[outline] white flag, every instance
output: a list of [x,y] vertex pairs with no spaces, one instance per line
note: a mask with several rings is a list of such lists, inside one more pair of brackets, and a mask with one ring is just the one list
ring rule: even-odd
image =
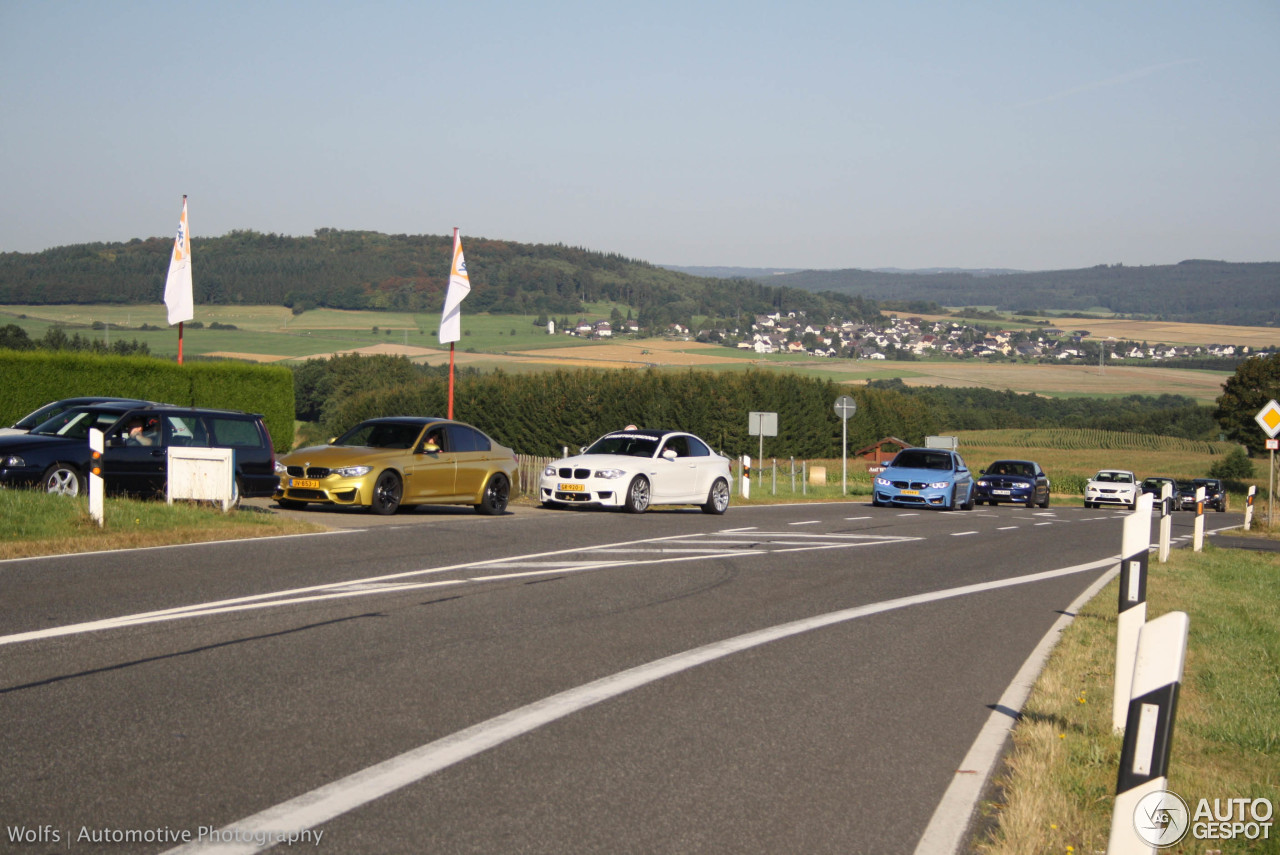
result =
[[461,339],[460,320],[460,304],[470,292],[470,284],[459,235],[455,229],[452,264],[439,333],[439,340],[441,344],[455,342]]
[[165,286],[164,301],[168,310],[168,322],[171,326],[194,318],[193,293],[186,195],[184,197],[182,211]]

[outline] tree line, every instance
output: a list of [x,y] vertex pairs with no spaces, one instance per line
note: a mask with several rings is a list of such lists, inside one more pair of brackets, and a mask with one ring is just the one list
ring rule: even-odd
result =
[[[674,322],[689,325],[695,316],[719,319],[736,328],[745,317],[774,312],[804,312],[810,317],[870,320],[880,316],[876,302],[854,296],[822,294],[748,280],[695,277],[618,255],[555,244],[528,244],[463,236],[472,289],[466,311],[502,314],[580,314],[585,304],[609,301],[631,307],[643,329],[660,329]],[[217,238],[192,238],[195,303],[284,305],[299,313],[315,307],[435,312],[443,305],[452,248],[450,236],[396,235],[325,228],[306,238],[238,230]],[[172,239],[152,238],[59,247],[38,253],[0,253],[0,304],[72,303],[161,303]]]
[[1280,325],[1280,262],[1250,263],[1192,260],[1172,265],[1137,266],[1105,265],[1075,270],[981,274],[965,272],[909,273],[850,270],[807,271],[771,277],[770,282],[818,292],[828,291],[909,306],[993,306],[1000,310],[1035,315],[1051,310],[1084,313],[1101,310],[1127,316],[1196,323],[1266,326]]

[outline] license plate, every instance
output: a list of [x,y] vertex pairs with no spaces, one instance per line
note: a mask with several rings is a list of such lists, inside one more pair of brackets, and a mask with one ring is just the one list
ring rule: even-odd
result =
[[585,486],[580,484],[573,484],[563,483],[558,485],[558,490],[565,492],[585,492]]
[[290,488],[309,489],[319,489],[320,485],[319,480],[301,479],[290,479]]
[[992,495],[1011,495],[1011,490],[1002,490],[996,489],[998,490],[992,490]]
[[909,489],[905,489],[901,491],[901,495],[912,496],[919,496],[921,491]]

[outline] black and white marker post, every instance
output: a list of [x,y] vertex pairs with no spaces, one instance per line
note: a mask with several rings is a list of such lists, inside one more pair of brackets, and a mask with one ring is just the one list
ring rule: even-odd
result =
[[1136,510],[1126,516],[1123,526],[1118,613],[1115,682],[1113,705],[1113,727],[1118,732],[1124,729],[1139,635],[1146,620],[1146,594],[1148,559],[1150,544],[1150,517],[1153,501],[1152,494],[1143,494],[1138,500]]
[[1166,563],[1170,552],[1172,512],[1173,501],[1172,496],[1172,485],[1165,480],[1162,485],[1160,508],[1159,537],[1158,542],[1158,554],[1160,563]]
[[1195,494],[1196,512],[1193,533],[1193,552],[1199,552],[1203,550],[1204,528],[1204,510],[1205,488],[1202,486],[1196,488]]
[[1245,531],[1251,530],[1255,497],[1257,489],[1256,486],[1249,486],[1246,498],[1246,504],[1243,527]]
[[1180,798],[1166,791],[1174,722],[1185,657],[1189,620],[1184,612],[1171,612],[1148,623],[1141,632],[1133,676],[1107,855],[1130,855],[1154,853],[1156,849],[1177,842],[1186,832],[1190,818]]

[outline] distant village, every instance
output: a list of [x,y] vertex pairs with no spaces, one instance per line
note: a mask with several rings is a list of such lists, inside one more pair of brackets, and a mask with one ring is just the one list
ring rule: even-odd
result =
[[[696,334],[681,324],[671,324],[664,332],[669,337],[720,344],[764,355],[781,353],[823,358],[887,360],[916,359],[944,355],[960,358],[1059,360],[1097,359],[1100,341],[1085,342],[1092,334],[1087,330],[1065,330],[1048,327],[1010,330],[994,329],[952,321],[890,316],[887,325],[843,321],[815,323],[795,312],[756,316],[750,330],[700,330]],[[1252,354],[1250,347],[1227,345],[1180,346],[1107,340],[1106,357],[1113,360],[1164,360],[1202,358],[1240,358]],[[636,321],[582,321],[562,332],[568,335],[598,339],[641,333]]]

